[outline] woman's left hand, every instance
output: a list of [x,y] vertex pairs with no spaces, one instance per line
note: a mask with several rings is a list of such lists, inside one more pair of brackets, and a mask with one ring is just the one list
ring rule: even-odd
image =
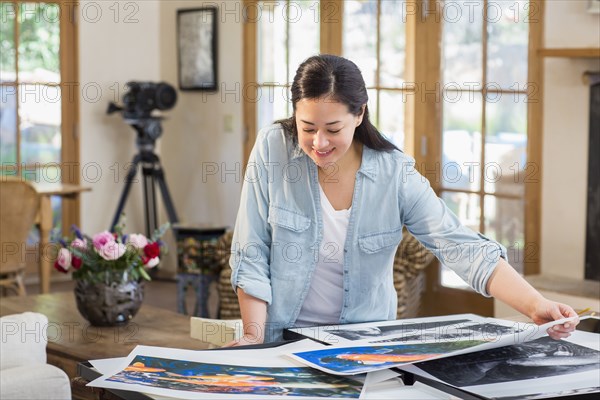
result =
[[565,318],[574,317],[578,317],[573,321],[551,327],[547,331],[550,337],[556,340],[566,338],[570,336],[570,333],[574,331],[576,326],[579,322],[578,314],[568,305],[544,299],[538,302],[530,316],[533,321],[538,325]]

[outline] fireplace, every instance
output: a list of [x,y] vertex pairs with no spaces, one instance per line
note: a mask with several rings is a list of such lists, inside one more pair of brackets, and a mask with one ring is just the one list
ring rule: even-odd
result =
[[590,85],[590,107],[589,130],[589,150],[588,173],[587,200],[586,254],[585,263],[585,279],[600,281],[600,72],[586,74]]

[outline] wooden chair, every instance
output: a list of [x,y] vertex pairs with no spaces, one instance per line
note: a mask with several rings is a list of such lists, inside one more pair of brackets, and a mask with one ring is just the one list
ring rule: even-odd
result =
[[19,178],[0,177],[0,287],[6,291],[14,291],[18,295],[27,295],[23,281],[25,266],[25,247],[28,234],[34,224],[39,208],[39,196],[31,184]]

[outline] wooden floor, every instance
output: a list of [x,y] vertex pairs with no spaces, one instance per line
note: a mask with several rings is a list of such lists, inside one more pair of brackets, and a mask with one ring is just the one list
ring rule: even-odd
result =
[[[177,283],[173,280],[154,280],[146,283],[144,297],[144,303],[157,307],[166,309],[177,312]],[[73,280],[67,281],[53,281],[51,284],[51,293],[58,292],[73,291],[74,285]],[[216,318],[218,311],[218,294],[214,284],[211,288],[211,294],[209,300],[209,311],[212,318]],[[186,304],[188,312],[193,312],[194,308],[194,294],[191,288],[186,292]],[[36,283],[26,286],[27,291],[27,295],[32,295],[39,294],[39,287]]]

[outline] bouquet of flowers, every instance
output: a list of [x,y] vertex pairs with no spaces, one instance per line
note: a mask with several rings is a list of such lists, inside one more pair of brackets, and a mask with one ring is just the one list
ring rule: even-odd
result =
[[154,268],[159,264],[161,255],[166,254],[166,247],[160,239],[170,225],[166,224],[155,231],[150,239],[141,234],[123,234],[123,224],[119,223],[114,232],[103,231],[90,237],[81,233],[77,227],[73,225],[74,238],[70,241],[63,238],[54,266],[58,271],[66,273],[73,269],[73,278],[93,282],[104,282],[119,281],[123,279],[138,280],[142,279],[151,280],[147,270]]

